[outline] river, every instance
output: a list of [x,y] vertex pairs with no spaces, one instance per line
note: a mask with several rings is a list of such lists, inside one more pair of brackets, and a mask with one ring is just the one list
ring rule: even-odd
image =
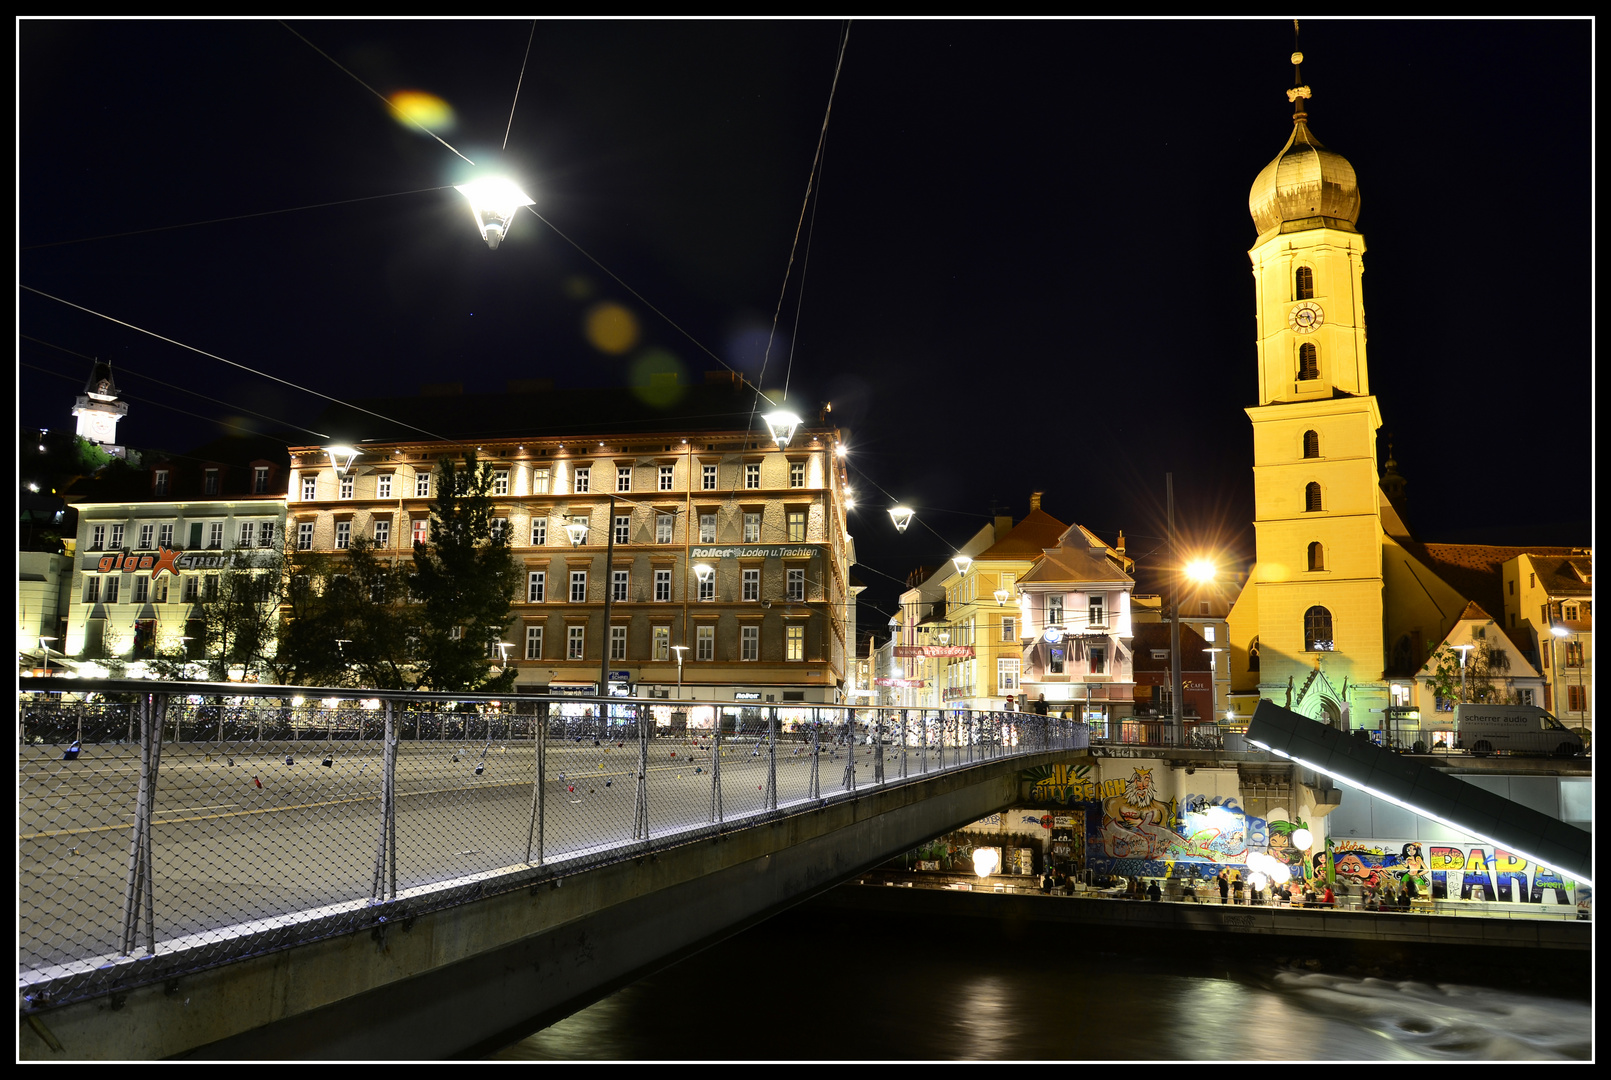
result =
[[1218,949],[1135,952],[1110,941],[1093,943],[1062,927],[1035,928],[917,918],[873,923],[858,912],[799,907],[656,973],[492,1056],[497,1060],[738,1061],[1078,1060],[1085,1061],[1402,1061],[1591,1060],[1592,1007],[1587,984],[1555,995],[1521,985],[1547,981],[1549,960],[1540,957],[1537,973],[1499,972],[1485,984],[1376,977],[1333,959],[1226,956]]

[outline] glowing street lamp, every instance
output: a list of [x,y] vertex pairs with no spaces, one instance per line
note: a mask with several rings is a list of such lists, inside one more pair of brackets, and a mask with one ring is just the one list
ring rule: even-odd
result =
[[325,447],[325,451],[329,454],[332,465],[338,475],[344,476],[349,470],[353,462],[360,453],[358,449],[350,446],[337,444]]
[[685,645],[671,646],[672,651],[676,654],[676,658],[678,674],[678,700],[681,700],[682,680],[684,653],[690,648]]
[[1197,559],[1188,563],[1185,569],[1188,577],[1197,582],[1207,582],[1213,580],[1217,573],[1217,568],[1212,561],[1205,559]]
[[1011,594],[1009,590],[1005,588],[999,588],[994,591],[993,595],[999,606],[1006,606]]
[[888,509],[898,533],[905,533],[915,513],[911,508],[901,505]]
[[498,649],[500,653],[500,670],[507,669],[507,659],[509,651],[512,647],[512,643],[499,641],[494,644]]
[[1475,644],[1469,644],[1452,646],[1454,649],[1460,652],[1460,662],[1461,682],[1460,701],[1464,703],[1466,695],[1466,665],[1467,653],[1475,648]]
[[785,448],[792,438],[795,431],[802,421],[798,416],[785,410],[776,410],[763,417],[771,435],[780,450]]
[[39,639],[40,645],[44,652],[45,665],[44,670],[45,676],[48,677],[50,673],[50,664],[51,650],[48,643],[58,639],[53,636],[41,636]]
[[954,556],[952,560],[959,577],[966,575],[973,561],[971,557],[964,555]]
[[534,201],[523,193],[511,180],[499,177],[486,177],[455,187],[469,199],[479,232],[489,248],[494,250],[507,235],[514,216],[520,207],[533,205]]
[[584,521],[573,521],[564,527],[565,531],[573,546],[580,546],[587,537],[588,529],[588,523]]

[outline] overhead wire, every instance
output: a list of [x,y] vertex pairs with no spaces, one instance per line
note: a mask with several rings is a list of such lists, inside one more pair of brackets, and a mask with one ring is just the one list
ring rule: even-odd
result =
[[[130,394],[121,394],[124,399],[168,410],[252,434],[264,434],[244,425],[214,416],[207,416],[189,411],[163,402],[155,401]],[[18,361],[18,366],[29,368],[51,376],[61,378],[71,382],[78,382],[77,377],[23,361]]]
[[512,122],[521,86],[523,82],[523,76],[529,57],[530,48],[534,37],[537,22],[534,18],[529,35],[526,50],[522,63],[513,100],[511,106],[510,116],[503,143],[503,150],[507,149],[509,135],[512,128]]
[[237,362],[143,328],[128,322],[25,285],[18,285],[24,290],[128,328],[201,355],[360,412],[425,434],[436,440],[447,441],[445,437],[428,430],[362,407],[344,400]]

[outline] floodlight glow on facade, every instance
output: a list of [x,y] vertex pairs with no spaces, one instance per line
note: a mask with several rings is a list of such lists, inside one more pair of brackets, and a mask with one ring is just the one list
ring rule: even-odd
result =
[[534,204],[534,200],[525,195],[511,180],[499,177],[486,177],[456,187],[469,201],[479,232],[489,248],[494,250],[507,235],[514,216],[520,207]]

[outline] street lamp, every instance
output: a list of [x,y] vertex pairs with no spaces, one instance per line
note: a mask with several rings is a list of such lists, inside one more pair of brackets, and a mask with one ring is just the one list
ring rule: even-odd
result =
[[506,642],[501,640],[495,643],[500,652],[500,670],[506,670],[507,666],[507,657],[509,649],[512,648],[512,643]]
[[912,520],[915,512],[910,508],[903,505],[888,509],[898,533],[904,533]]
[[791,412],[780,409],[765,415],[763,418],[771,435],[776,443],[779,449],[785,448],[791,439],[794,432],[802,421],[799,417]]
[[329,454],[332,465],[338,476],[344,476],[350,469],[353,462],[361,451],[351,446],[337,444],[325,447],[325,451]]
[[1230,651],[1225,647],[1206,647],[1201,651],[1210,654],[1211,676],[1211,693],[1210,718],[1214,709],[1217,708],[1217,701],[1213,700],[1217,681],[1217,658],[1216,654]]
[[523,193],[512,181],[501,177],[485,177],[463,185],[456,185],[456,189],[468,198],[479,232],[490,249],[494,250],[507,235],[514,216],[520,207],[533,205],[534,201]]
[[588,522],[583,521],[573,521],[563,527],[573,546],[580,546],[586,538],[589,530]]
[[1005,588],[999,588],[994,591],[993,595],[999,606],[1006,606],[1011,595],[1009,590]]
[[41,647],[44,651],[45,669],[44,667],[45,676],[48,677],[50,673],[50,661],[51,651],[47,643],[58,639],[53,636],[41,636],[39,640]]
[[952,558],[958,577],[965,576],[973,561],[972,558],[966,555],[959,555]]
[[[1569,628],[1560,624],[1551,624],[1551,632],[1553,636],[1563,641],[1569,637],[1575,637],[1574,632]],[[1581,695],[1583,658],[1579,655],[1576,659],[1579,674],[1580,697]],[[1556,663],[1556,669],[1557,677],[1561,679],[1562,685],[1566,687],[1564,677],[1560,676],[1560,664]],[[1557,712],[1564,712],[1570,710],[1562,709],[1558,701],[1552,703],[1556,708]],[[1570,662],[1573,658],[1569,650],[1566,656],[1570,667]]]
[[676,658],[678,674],[678,700],[681,701],[684,653],[688,650],[688,646],[684,645],[671,646],[672,651],[676,653]]
[[1469,644],[1452,646],[1456,650],[1460,652],[1460,667],[1461,679],[1460,702],[1464,704],[1466,695],[1466,663],[1467,653],[1475,648],[1475,644]]

